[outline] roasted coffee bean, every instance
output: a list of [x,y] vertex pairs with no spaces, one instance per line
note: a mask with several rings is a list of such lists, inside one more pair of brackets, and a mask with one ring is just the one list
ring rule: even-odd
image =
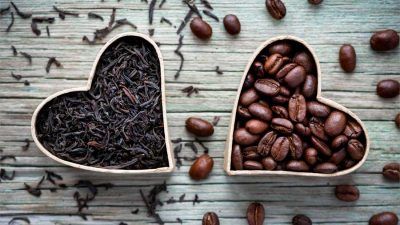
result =
[[295,67],[287,73],[287,74],[283,79],[286,84],[291,88],[295,88],[301,84],[302,84],[306,77],[306,72],[302,65],[298,65]]
[[196,17],[191,21],[190,26],[192,33],[199,38],[205,40],[211,38],[212,34],[212,29],[210,25],[199,17]]
[[213,212],[208,212],[204,214],[202,221],[202,225],[220,225],[219,218],[217,214]]
[[310,218],[304,215],[300,214],[301,215],[295,215],[297,216],[293,217],[292,222],[293,225],[312,225],[312,222]]
[[297,66],[299,66],[295,63],[289,63],[285,65],[276,73],[275,77],[280,81],[282,81],[287,74]]
[[331,110],[330,107],[322,103],[320,103],[316,101],[310,101],[308,102],[307,103],[307,112],[311,114],[312,116],[319,117],[326,117],[330,114]]
[[288,137],[289,141],[289,147],[292,159],[299,159],[302,157],[303,153],[303,142],[298,135],[297,135],[293,133],[292,135]]
[[292,46],[289,42],[285,41],[279,41],[275,43],[268,47],[268,51],[270,55],[275,54],[279,54],[283,56],[289,56],[292,52],[293,48]]
[[226,30],[229,34],[234,35],[239,34],[241,30],[241,24],[239,20],[236,15],[230,14],[228,15],[226,15],[223,20],[223,23]]
[[295,126],[295,132],[297,133],[303,137],[307,137],[311,135],[311,129],[308,127],[307,127],[301,123],[297,123]]
[[318,159],[318,151],[316,149],[312,148],[308,148],[306,149],[304,154],[305,154],[304,158],[306,162],[310,165],[311,165],[311,166],[316,164]]
[[359,191],[357,187],[352,185],[337,185],[335,189],[335,194],[336,198],[342,201],[351,202],[356,201],[358,200],[360,195]]
[[390,163],[386,165],[383,168],[382,172],[383,176],[389,180],[394,181],[400,182],[400,163]]
[[400,91],[400,84],[397,80],[387,79],[385,80],[381,80],[377,85],[376,92],[380,97],[385,98],[393,98],[399,95]]
[[257,148],[257,152],[260,154],[265,156],[268,155],[277,137],[277,135],[274,131],[270,131],[263,136],[258,144]]
[[386,51],[391,50],[398,47],[399,43],[399,36],[395,30],[390,29],[386,29],[386,30],[379,31],[373,34],[370,39],[370,45],[373,50],[378,51]]
[[329,162],[336,164],[334,165],[339,165],[346,157],[347,154],[345,148],[342,149],[338,151],[333,153],[329,160]]
[[282,118],[289,119],[289,114],[285,107],[281,106],[272,106],[271,109],[276,116]]
[[251,118],[252,116],[249,111],[249,109],[244,107],[241,105],[239,105],[237,109],[237,114],[241,117],[247,119]]
[[316,117],[312,117],[309,123],[310,129],[312,134],[320,139],[324,141],[328,141],[329,137],[327,136],[325,132],[324,125],[321,120]]
[[267,123],[257,119],[250,119],[250,120],[246,122],[245,126],[248,131],[253,134],[259,134],[263,133],[268,129],[269,125]]
[[209,122],[200,118],[193,117],[189,117],[186,121],[186,127],[187,131],[196,135],[196,136],[205,137],[210,136],[214,133],[214,129],[213,125]]
[[362,159],[364,155],[365,150],[363,144],[359,141],[356,139],[350,139],[347,146],[347,151],[351,157],[352,159],[357,160],[357,161]]
[[271,75],[275,75],[284,64],[290,59],[279,54],[272,54],[274,55],[270,55],[266,60],[264,64],[264,70],[268,72]]
[[315,97],[315,96],[317,92],[317,79],[315,76],[311,75],[307,75],[303,84],[302,90],[301,90],[303,95],[307,98],[310,98]]
[[348,140],[347,136],[343,135],[338,135],[340,136],[335,137],[331,143],[332,150],[333,149],[339,149],[344,147],[347,146]]
[[313,136],[311,136],[311,142],[313,146],[317,151],[326,156],[330,157],[332,154],[332,153],[330,149],[327,144],[317,138]]
[[309,3],[315,5],[320,5],[318,4],[322,3],[323,0],[308,0]]
[[299,65],[303,66],[306,71],[307,74],[311,74],[314,72],[315,68],[315,63],[312,56],[307,52],[302,52],[298,53],[294,56],[293,61]]
[[234,136],[233,134],[234,140],[235,142],[241,145],[247,146],[255,143],[259,140],[260,136],[258,135],[254,135],[250,133],[244,128],[239,128],[234,131]]
[[261,156],[258,152],[257,150],[257,146],[248,146],[250,147],[245,147],[242,152],[244,160],[258,160],[262,157]]
[[400,113],[398,113],[395,118],[395,123],[398,129],[399,127],[400,129]]
[[262,160],[261,162],[264,167],[264,169],[269,170],[273,170],[277,167],[277,163],[275,161],[272,157],[267,157],[263,159]]
[[281,95],[277,95],[272,97],[272,101],[276,104],[284,104],[288,103],[289,99],[289,97]]
[[234,170],[242,170],[243,168],[243,158],[240,146],[235,144],[234,146],[233,144],[232,151],[231,160],[232,166]]
[[335,110],[337,111],[332,111],[325,121],[324,128],[326,134],[332,137],[334,137],[340,134],[345,129],[347,122],[347,117],[345,113]]
[[314,172],[319,173],[328,174],[335,173],[338,169],[338,168],[335,164],[328,162],[324,162],[326,163],[322,163],[315,166],[314,171]]
[[283,86],[280,86],[279,96],[280,95],[288,97],[291,95],[290,91],[287,87]]
[[397,215],[395,213],[391,212],[382,212],[372,216],[369,221],[369,225],[397,225],[399,220]]
[[342,164],[345,169],[348,169],[353,167],[356,163],[356,162],[350,159],[345,159]]
[[264,69],[264,65],[260,62],[259,61],[255,61],[252,66],[252,68],[254,72],[254,74],[258,77],[264,77],[265,73]]
[[247,170],[261,170],[263,169],[263,165],[260,162],[256,161],[252,161],[248,160],[243,163],[243,168]]
[[243,92],[242,93],[239,99],[240,104],[247,107],[248,106],[253,103],[257,101],[258,101],[259,97],[256,90],[257,89],[251,88]]
[[[254,75],[250,73],[249,72],[246,76],[245,80],[243,84],[243,87],[246,89],[253,87],[255,80]],[[262,70],[264,69],[261,66]]]
[[201,180],[207,178],[211,171],[212,171],[213,165],[213,160],[208,154],[204,154],[202,155],[194,161],[189,171],[189,174],[192,179],[197,180]]
[[272,79],[258,79],[255,83],[254,85],[255,89],[265,95],[270,96],[274,96],[278,94],[279,92],[280,86],[279,82],[276,81]]
[[266,6],[269,13],[272,17],[278,20],[279,20],[285,17],[286,13],[286,8],[284,4],[281,0],[266,0]]
[[290,119],[294,122],[301,122],[305,119],[306,115],[306,101],[303,95],[299,94],[293,94],[289,101],[288,107],[288,111]]
[[356,66],[356,54],[355,50],[353,46],[349,44],[346,44],[342,45],[339,51],[339,61],[341,66],[344,71],[349,73],[354,71],[354,70]]
[[255,117],[260,119],[264,121],[270,121],[272,118],[273,114],[271,109],[267,106],[261,103],[255,102],[257,103],[252,103],[248,108],[249,112]]
[[286,165],[286,169],[290,171],[302,172],[306,172],[310,169],[306,162],[299,160],[290,160]]
[[260,203],[252,203],[248,206],[247,211],[247,217],[248,225],[263,225],[265,216],[265,211],[263,205]]
[[357,121],[353,120],[349,120],[346,126],[344,132],[343,130],[344,135],[345,135],[349,138],[357,138],[361,135],[363,131],[361,126]]
[[280,133],[284,134],[288,134],[292,133],[293,129],[293,125],[289,120],[282,118],[273,118],[271,122],[271,127]]
[[288,154],[289,150],[289,142],[288,138],[284,137],[278,137],[272,146],[271,151],[271,155],[275,161],[281,161],[285,159]]

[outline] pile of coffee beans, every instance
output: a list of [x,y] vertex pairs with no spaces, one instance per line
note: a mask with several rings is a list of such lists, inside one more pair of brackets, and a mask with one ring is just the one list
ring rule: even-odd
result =
[[300,172],[332,173],[350,168],[357,164],[364,157],[366,140],[363,130],[358,122],[344,112],[317,101],[316,96],[318,83],[316,65],[310,52],[299,42],[282,40],[271,44],[264,49],[255,60],[244,81],[238,104],[233,141],[231,164],[233,170],[284,170]]

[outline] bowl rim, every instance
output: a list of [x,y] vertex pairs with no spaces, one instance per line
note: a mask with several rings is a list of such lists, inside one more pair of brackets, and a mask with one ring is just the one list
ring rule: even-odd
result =
[[[60,163],[71,167],[91,171],[115,174],[150,174],[169,173],[173,171],[174,167],[174,156],[172,150],[167,121],[166,112],[165,80],[163,56],[157,44],[148,36],[144,34],[135,32],[125,32],[115,36],[105,43],[101,49],[98,52],[92,66],[86,86],[71,88],[59,91],[45,98],[36,108],[32,116],[31,123],[31,132],[33,140],[42,153],[50,158]],[[36,123],[38,115],[42,108],[50,101],[59,96],[69,93],[81,91],[89,91],[93,80],[98,62],[106,49],[112,44],[124,37],[133,37],[140,38],[152,45],[156,51],[160,65],[160,69],[162,108],[165,140],[168,162],[168,167],[162,167],[151,169],[132,170],[116,169],[109,169],[105,168],[82,165],[62,159],[53,154],[45,148],[37,138],[36,129]]]

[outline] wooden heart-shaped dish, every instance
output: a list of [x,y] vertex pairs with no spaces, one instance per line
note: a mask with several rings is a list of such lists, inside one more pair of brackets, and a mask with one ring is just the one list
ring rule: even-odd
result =
[[174,169],[173,155],[168,130],[166,114],[164,70],[163,60],[160,50],[154,41],[147,36],[139,33],[131,32],[117,35],[106,43],[97,55],[90,73],[87,86],[63,90],[52,95],[39,104],[32,116],[31,129],[33,140],[41,151],[46,155],[56,161],[69,166],[81,169],[100,172],[127,174],[160,173],[170,172]]
[[299,38],[291,36],[280,36],[268,40],[261,45],[250,59],[247,65],[239,86],[232,114],[225,150],[225,162],[224,167],[228,175],[289,175],[315,177],[331,177],[344,175],[352,172],[359,168],[366,160],[369,152],[370,143],[366,128],[360,119],[348,109],[337,103],[321,96],[321,73],[319,61],[311,47]]

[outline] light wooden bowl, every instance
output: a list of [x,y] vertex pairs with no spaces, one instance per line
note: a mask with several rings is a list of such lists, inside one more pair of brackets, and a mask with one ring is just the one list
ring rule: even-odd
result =
[[[362,121],[353,113],[345,107],[331,100],[325,98],[321,96],[321,72],[319,60],[313,50],[306,42],[299,38],[292,36],[279,36],[270,39],[261,44],[257,49],[251,58],[250,58],[246,67],[240,83],[232,112],[231,117],[227,140],[225,145],[224,164],[224,168],[228,175],[288,175],[308,177],[334,177],[348,174],[358,169],[366,160],[369,152],[370,142],[366,128]],[[257,170],[235,170],[231,169],[231,157],[233,138],[234,127],[239,98],[245,78],[253,62],[260,52],[272,43],[282,40],[294,41],[304,46],[312,55],[315,61],[316,65],[318,83],[316,99],[321,102],[331,107],[342,111],[357,121],[362,127],[365,137],[365,153],[362,159],[355,165],[351,168],[339,171],[331,174],[327,174],[308,172],[279,171]]]
[[[155,174],[172,172],[174,168],[173,152],[172,151],[171,144],[169,136],[167,119],[166,114],[165,80],[163,58],[160,50],[156,43],[148,36],[140,33],[132,32],[120,34],[114,37],[105,44],[98,53],[96,57],[90,73],[87,85],[83,87],[73,88],[60,91],[48,97],[38,105],[32,116],[31,125],[31,131],[34,142],[43,153],[52,159],[63,164],[76,168],[92,171],[119,174]],[[162,102],[163,118],[165,138],[168,161],[168,167],[162,167],[153,169],[133,170],[115,169],[111,169],[82,165],[64,160],[54,155],[41,144],[37,137],[36,130],[36,121],[39,113],[44,106],[50,101],[59,96],[73,92],[88,91],[90,87],[95,74],[97,64],[103,53],[109,46],[118,40],[124,37],[140,38],[149,43],[153,46],[157,53],[160,65],[161,79]]]

